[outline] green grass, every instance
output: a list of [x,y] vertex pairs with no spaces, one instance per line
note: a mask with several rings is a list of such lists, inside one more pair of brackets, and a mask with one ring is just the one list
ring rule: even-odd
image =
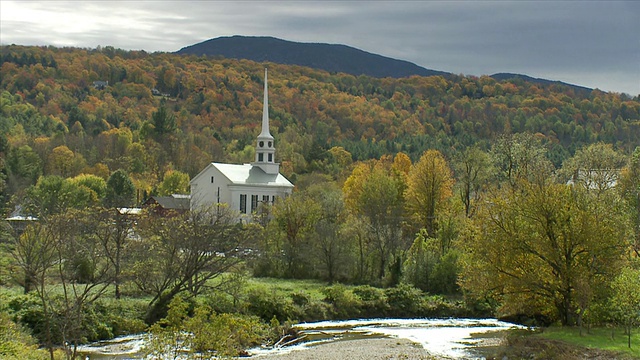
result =
[[287,279],[265,278],[250,278],[247,284],[248,287],[262,287],[276,292],[277,293],[287,296],[292,293],[301,292],[307,293],[312,300],[322,300],[324,297],[322,289],[328,286],[327,283],[315,280],[297,280]]
[[[592,348],[625,353],[640,359],[640,330],[636,329],[632,329],[631,344],[631,348],[628,348],[627,337],[622,328],[592,328],[588,334],[585,327],[581,335],[578,327],[551,327],[544,330],[540,336],[550,339],[563,341],[572,344]],[[612,340],[612,331],[614,336]]]

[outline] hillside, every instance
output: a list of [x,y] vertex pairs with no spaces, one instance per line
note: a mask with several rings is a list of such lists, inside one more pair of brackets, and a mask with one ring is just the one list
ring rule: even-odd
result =
[[[366,75],[378,78],[388,77],[401,78],[415,75],[422,76],[437,76],[452,77],[451,73],[428,69],[424,68],[412,63],[366,52],[349,46],[334,44],[293,42],[271,37],[259,37],[233,36],[215,38],[180,49],[176,54],[187,54],[250,60],[258,62],[270,62],[288,65],[298,65],[328,71],[332,73],[344,73],[356,76]],[[592,89],[563,82],[531,77],[526,75],[509,73],[498,73],[490,76],[498,81],[522,79],[528,82],[545,85],[557,84],[570,87],[575,91],[591,91]]]
[[[3,46],[1,66],[0,153],[3,159],[4,196],[18,195],[44,174],[71,177],[85,172],[105,177],[119,168],[129,172],[139,190],[152,191],[168,170],[179,170],[193,177],[210,161],[241,163],[253,160],[255,139],[261,118],[264,64],[243,60],[206,58],[195,56],[120,50],[108,47],[93,50],[68,48]],[[498,136],[505,133],[531,132],[542,139],[549,149],[549,156],[556,166],[582,146],[600,141],[612,144],[624,153],[630,154],[640,138],[640,99],[597,91],[582,92],[565,85],[532,83],[523,79],[499,81],[490,77],[435,76],[394,79],[331,73],[300,66],[269,64],[270,116],[277,147],[276,155],[285,174],[295,182],[299,176],[316,172],[340,179],[351,163],[403,151],[415,160],[427,149],[438,149],[451,160],[461,150],[474,144],[487,151]],[[332,149],[344,149],[344,158],[338,158]],[[93,86],[95,81],[109,81],[106,87]]]
[[416,75],[422,76],[449,75],[449,73],[426,69],[410,62],[395,59],[363,51],[349,46],[332,44],[292,42],[271,37],[256,37],[235,36],[212,39],[180,49],[176,54],[185,54],[217,56],[233,59],[246,59],[258,62],[271,62],[288,65],[299,65],[328,71],[334,73],[340,72],[357,76],[364,75],[380,78],[386,77],[401,78]]
[[520,79],[527,82],[539,84],[544,85],[551,85],[555,84],[570,87],[576,91],[579,92],[587,93],[593,90],[593,89],[581,86],[565,83],[564,82],[531,77],[526,75],[510,73],[497,73],[489,76],[499,81],[513,80],[518,81],[516,80]]

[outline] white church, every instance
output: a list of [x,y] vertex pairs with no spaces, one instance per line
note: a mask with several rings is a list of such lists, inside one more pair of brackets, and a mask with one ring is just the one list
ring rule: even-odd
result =
[[260,210],[260,204],[273,204],[277,198],[286,197],[292,193],[294,185],[279,172],[279,163],[275,163],[275,148],[274,139],[269,130],[267,70],[265,69],[262,129],[257,138],[255,162],[248,164],[241,164],[211,163],[190,181],[191,194],[190,199],[190,210],[207,209],[219,204],[225,204],[232,210],[238,211],[242,219],[250,221],[252,215]]

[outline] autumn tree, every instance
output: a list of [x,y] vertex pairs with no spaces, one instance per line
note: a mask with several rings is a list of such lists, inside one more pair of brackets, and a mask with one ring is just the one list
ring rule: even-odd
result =
[[345,193],[345,202],[354,213],[364,218],[369,228],[368,247],[374,260],[377,281],[383,280],[388,273],[390,262],[398,261],[399,251],[404,248],[404,239],[402,231],[404,191],[405,186],[404,179],[391,172],[390,164],[379,161],[372,164],[359,164],[345,182],[343,189]]
[[575,325],[580,315],[576,303],[578,297],[583,294],[576,293],[600,287],[620,269],[622,256],[627,247],[626,238],[629,227],[625,215],[617,198],[610,192],[598,198],[582,187],[574,187],[548,182],[536,185],[522,180],[517,186],[517,191],[505,189],[492,195],[479,209],[478,215],[474,220],[475,230],[464,242],[466,249],[465,267],[461,283],[470,292],[483,295],[492,294],[502,299],[503,312],[525,312],[538,311],[559,319],[565,325]]
[[159,185],[157,191],[159,196],[168,196],[172,194],[185,194],[189,193],[189,175],[179,171],[174,170],[170,170],[165,173],[163,180]]
[[406,204],[408,211],[416,220],[420,227],[425,228],[429,237],[436,237],[437,225],[437,217],[442,208],[445,206],[446,201],[452,194],[452,189],[454,182],[451,171],[446,161],[441,153],[436,150],[428,150],[423,155],[418,162],[414,164],[408,176],[408,186],[406,198]]
[[81,154],[77,154],[64,145],[62,145],[53,149],[51,153],[49,154],[47,164],[47,173],[50,175],[56,175],[64,177],[69,177],[77,175],[86,164],[85,160]]
[[457,157],[454,165],[457,182],[457,192],[459,197],[464,205],[466,217],[470,217],[474,214],[477,202],[483,189],[487,184],[493,171],[491,166],[491,162],[488,154],[476,147],[469,147],[460,153]]

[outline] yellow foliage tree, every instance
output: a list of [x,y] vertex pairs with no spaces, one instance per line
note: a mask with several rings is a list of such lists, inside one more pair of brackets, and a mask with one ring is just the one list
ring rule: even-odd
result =
[[406,198],[406,206],[410,215],[414,217],[420,226],[426,229],[429,237],[434,237],[437,229],[436,219],[446,200],[452,196],[452,190],[454,182],[451,171],[443,155],[438,150],[429,150],[424,153],[420,159],[411,169],[408,175],[408,186]]

